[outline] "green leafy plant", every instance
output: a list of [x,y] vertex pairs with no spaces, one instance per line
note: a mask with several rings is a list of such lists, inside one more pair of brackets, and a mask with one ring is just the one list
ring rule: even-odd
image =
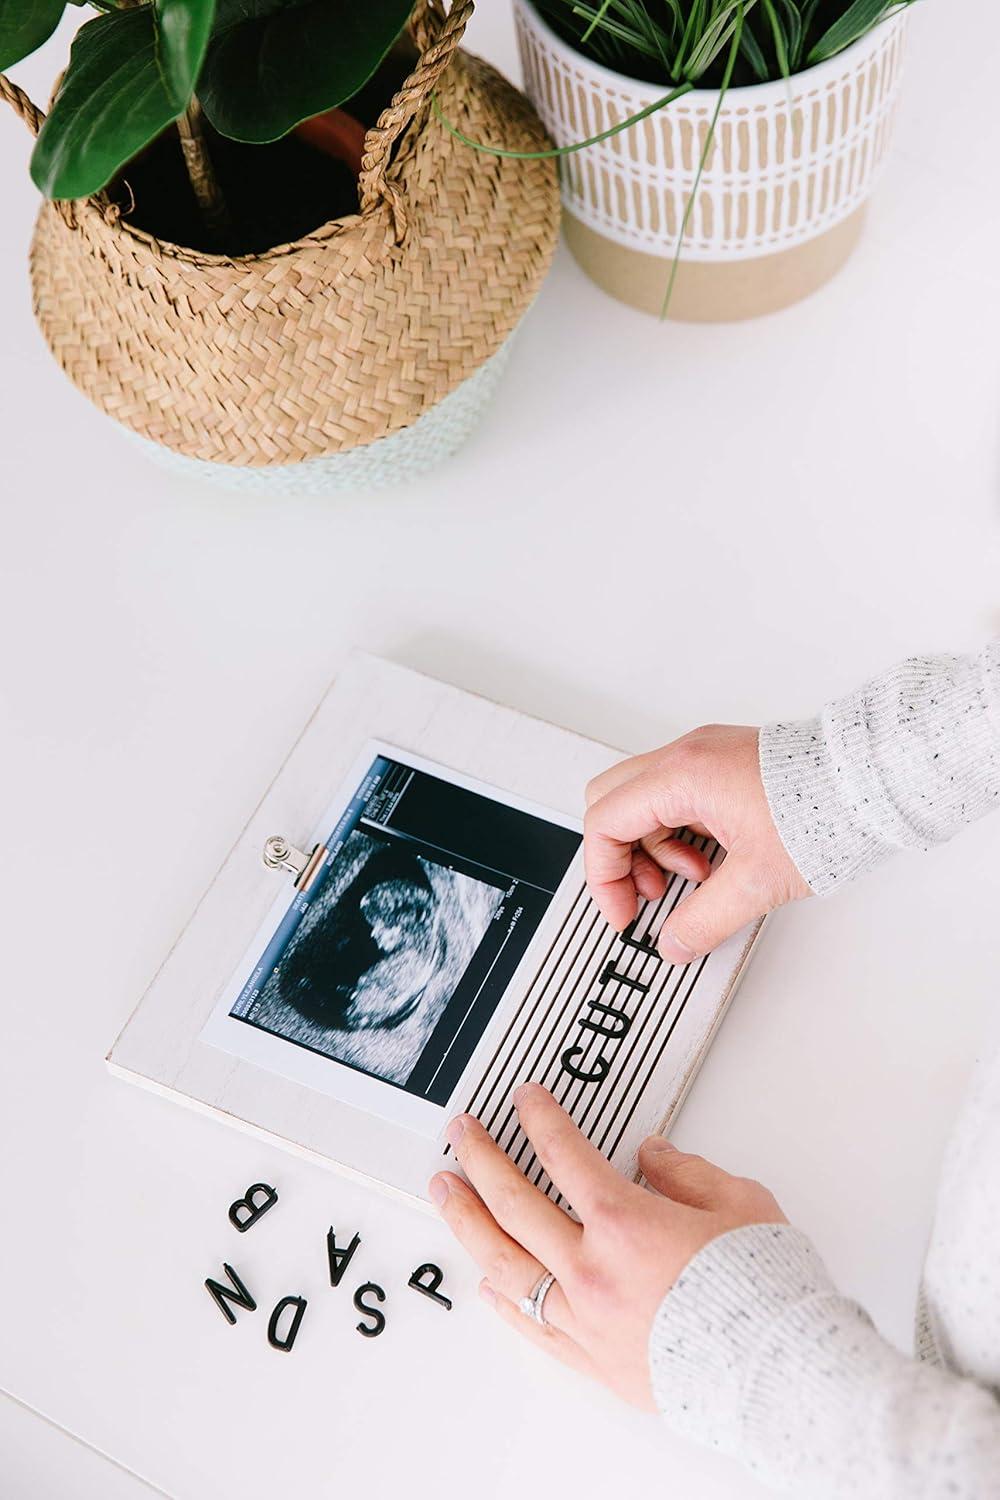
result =
[[[650,83],[718,87],[729,70],[728,83],[735,86],[784,78],[836,55],[913,0],[534,0],[536,7],[558,33],[581,53],[616,71]],[[730,43],[736,38],[735,65],[728,69]]]
[[[82,24],[73,41],[68,65],[32,155],[31,174],[40,190],[52,199],[83,198],[105,188],[131,159],[175,122],[191,182],[207,220],[225,215],[202,126],[205,118],[216,133],[233,141],[255,144],[275,142],[303,121],[349,100],[376,71],[408,20],[413,0],[90,0],[98,15]],[[12,66],[48,40],[62,19],[66,0],[0,0],[0,72]]]
[[693,185],[687,198],[661,310],[665,318],[677,276],[685,234],[712,145],[723,100],[731,87],[785,78],[835,56],[891,16],[911,5],[914,0],[531,0],[539,12],[581,54],[630,77],[668,87],[669,91],[636,113],[589,137],[543,150],[524,152],[469,138],[445,117],[435,99],[434,111],[442,125],[468,148],[483,154],[509,158],[560,158],[582,151],[632,128],[696,88],[715,88],[717,97],[700,153]]

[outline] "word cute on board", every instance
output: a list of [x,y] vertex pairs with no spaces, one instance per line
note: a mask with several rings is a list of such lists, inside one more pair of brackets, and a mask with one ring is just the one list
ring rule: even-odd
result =
[[[210,1277],[203,1284],[229,1324],[237,1323],[237,1308],[251,1313],[257,1310],[257,1301],[237,1271],[228,1262],[222,1262],[226,1283]],[[267,1330],[268,1343],[274,1349],[285,1352],[292,1350],[308,1305],[306,1298],[296,1293],[283,1296],[271,1310]],[[228,1215],[230,1223],[243,1234],[278,1202],[276,1188],[258,1181],[230,1205]],[[353,1294],[353,1306],[364,1316],[355,1326],[362,1337],[375,1338],[385,1330],[386,1316],[374,1303],[385,1304],[386,1292],[379,1284],[370,1281],[359,1284]],[[445,1310],[452,1310],[452,1300],[440,1291],[444,1272],[434,1263],[426,1262],[414,1268],[406,1285]],[[338,1288],[362,1242],[356,1231],[346,1244],[338,1245],[332,1225],[326,1233],[330,1286]]]
[[[606,962],[584,998],[577,1024],[580,1032],[597,1034],[601,1040],[597,1054],[586,1067],[584,1061],[590,1038],[585,1035],[560,1054],[561,1071],[584,1084],[600,1084],[607,1077],[617,1048],[631,1028],[643,1001],[650,991],[663,960],[649,934],[636,938],[638,916],[617,937],[618,951]],[[635,973],[627,972],[634,953],[639,955],[639,967]],[[650,960],[653,968],[646,972]]]

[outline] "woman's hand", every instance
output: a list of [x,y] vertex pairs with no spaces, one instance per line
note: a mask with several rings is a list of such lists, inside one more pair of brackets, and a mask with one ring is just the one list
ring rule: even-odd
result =
[[738,726],[709,726],[695,730],[664,748],[624,761],[597,778],[588,786],[584,841],[588,885],[605,918],[620,931],[636,916],[637,896],[656,901],[665,893],[664,869],[678,870],[676,830],[685,826],[700,835],[709,835],[728,851],[724,863],[672,912],[659,933],[658,946],[665,959],[683,964],[706,953],[750,921],[782,904],[811,894],[784,847],[771,816],[759,768],[758,729]]
[[[646,1350],[654,1317],[662,1299],[692,1257],[720,1233],[748,1224],[786,1222],[773,1196],[755,1181],[733,1177],[699,1157],[679,1152],[660,1137],[650,1137],[640,1150],[640,1166],[654,1192],[625,1180],[591,1144],[544,1088],[529,1082],[514,1093],[521,1124],[544,1170],[583,1222],[578,1223],[529,1182],[472,1116],[462,1115],[449,1126],[448,1138],[473,1188],[451,1171],[432,1178],[429,1193],[452,1231],[486,1274],[480,1292],[510,1326],[563,1362],[598,1379],[640,1409],[654,1410]],[[557,1277],[544,1302],[545,1328],[519,1311],[518,1299],[528,1296],[546,1270]]]

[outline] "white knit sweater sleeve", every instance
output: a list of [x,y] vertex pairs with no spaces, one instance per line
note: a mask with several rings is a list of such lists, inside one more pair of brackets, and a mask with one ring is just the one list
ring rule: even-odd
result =
[[[800,1497],[864,1496],[866,1500],[981,1500],[1000,1493],[1000,1407],[991,1387],[907,1357],[883,1340],[859,1306],[839,1293],[808,1240],[788,1225],[740,1228],[713,1241],[694,1258],[662,1302],[650,1336],[650,1366],[657,1405],[675,1428],[743,1458],[766,1480]],[[911,659],[805,722],[769,725],[760,734],[760,763],[770,806],[784,845],[814,892],[824,894],[903,847],[928,847],[949,838],[960,826],[1000,806],[1000,648],[998,641],[976,656]],[[975,1275],[951,1289],[958,1298],[997,1301],[996,1242],[960,1246]],[[962,1225],[939,1222],[935,1234],[973,1237]]]
[[926,848],[950,838],[962,826],[1000,805],[1000,640],[975,657],[941,656],[909,659],[852,694],[827,706],[817,719],[767,725],[760,735],[760,763],[765,788],[778,832],[798,869],[815,894],[824,894],[874,866],[899,848]]
[[789,1225],[756,1225],[718,1237],[694,1257],[661,1305],[650,1338],[650,1367],[657,1406],[675,1430],[744,1459],[761,1479],[805,1500],[852,1496],[872,1500],[986,1500],[1000,1490],[1000,1405],[985,1387],[905,1356],[881,1338],[860,1306],[838,1293],[809,1240]]

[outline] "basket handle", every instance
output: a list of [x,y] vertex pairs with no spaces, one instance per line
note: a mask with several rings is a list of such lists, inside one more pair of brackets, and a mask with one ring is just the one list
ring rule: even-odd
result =
[[[45,113],[36,106],[26,92],[0,72],[0,98],[6,101],[24,122],[33,136],[37,137],[46,118]],[[79,226],[73,202],[68,200],[56,200],[54,206],[68,227],[73,230]]]
[[[417,0],[411,18],[411,30],[420,55],[417,65],[366,136],[359,183],[361,213],[368,213],[385,200],[390,207],[397,241],[405,236],[407,220],[404,198],[398,186],[387,177],[392,148],[405,128],[428,100],[458,46],[474,8],[474,0],[453,0],[446,15],[442,0]],[[36,137],[46,117],[19,86],[0,73],[0,98],[7,101]],[[70,228],[77,225],[71,202],[61,200],[55,205]]]
[[37,136],[45,119],[45,113],[37,108],[24,90],[23,90],[0,72],[0,98],[5,100],[25,123],[33,136]]
[[360,209],[365,215],[385,200],[390,208],[397,240],[403,240],[407,226],[405,201],[401,189],[386,175],[393,146],[408,124],[427,102],[457,48],[474,9],[474,0],[452,0],[447,14],[441,0],[417,0],[409,25],[420,55],[414,69],[366,136],[359,183]]

